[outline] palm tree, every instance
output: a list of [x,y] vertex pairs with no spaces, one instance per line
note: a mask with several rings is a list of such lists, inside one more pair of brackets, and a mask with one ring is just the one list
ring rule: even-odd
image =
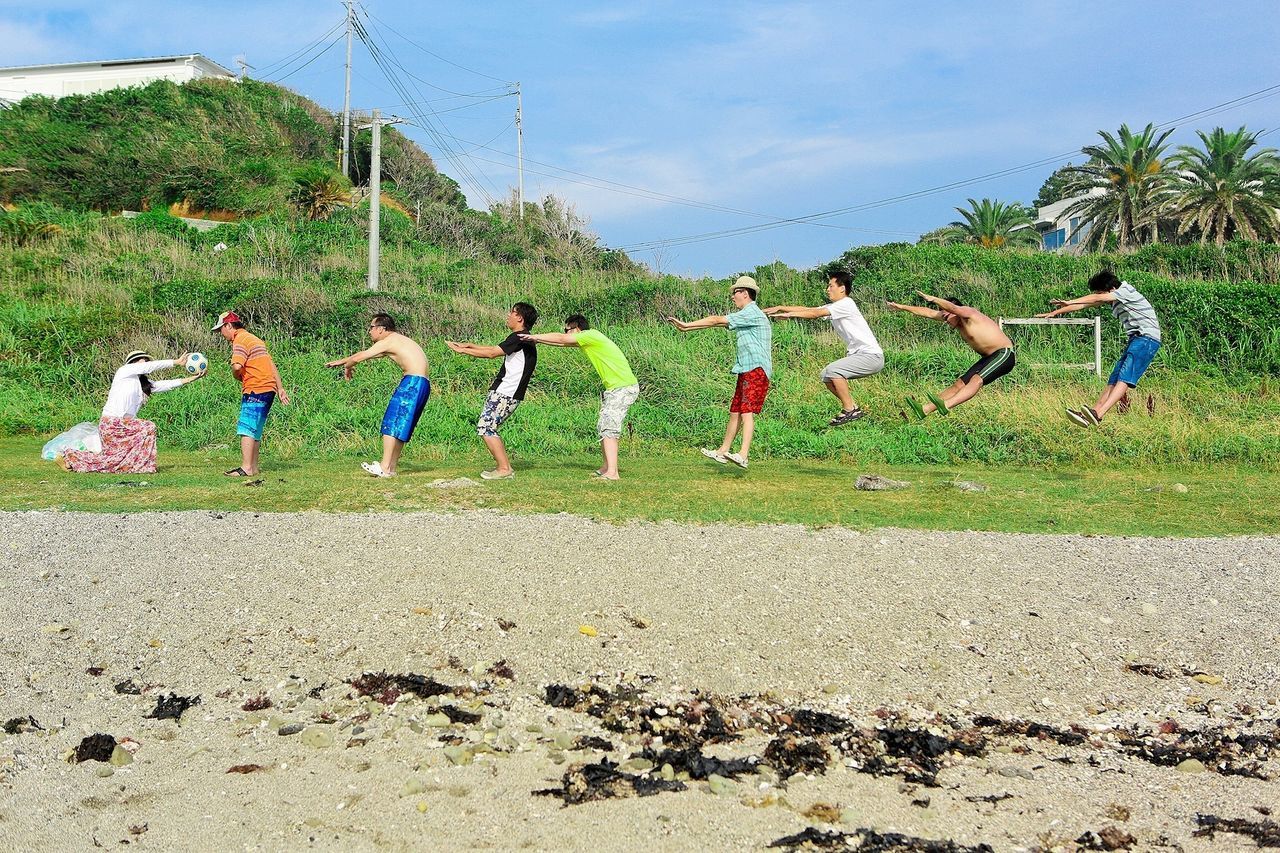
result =
[[1023,245],[1032,246],[1039,244],[1039,236],[1034,229],[1032,218],[1019,202],[1005,203],[985,198],[980,201],[968,199],[969,209],[954,208],[964,218],[926,235],[920,242],[945,244],[954,243],[966,243],[979,245],[985,248],[1000,248]]
[[1275,149],[1265,148],[1248,153],[1257,143],[1257,135],[1242,127],[1232,133],[1219,126],[1209,134],[1196,132],[1205,147],[1181,146],[1170,162],[1175,170],[1170,179],[1170,194],[1165,207],[1166,214],[1180,221],[1177,232],[1180,236],[1194,230],[1199,232],[1201,244],[1212,239],[1220,247],[1230,238],[1239,235],[1248,239],[1275,241],[1280,234],[1280,221],[1276,210],[1280,205],[1280,160]]
[[351,206],[351,192],[343,177],[319,165],[312,164],[300,168],[293,174],[293,186],[291,196],[294,203],[307,218],[313,220],[325,220],[339,207]]
[[1086,249],[1101,249],[1109,233],[1116,233],[1119,249],[1125,250],[1141,242],[1141,232],[1146,228],[1151,242],[1159,240],[1158,207],[1166,173],[1162,157],[1172,128],[1157,135],[1154,125],[1149,124],[1137,135],[1126,125],[1121,126],[1117,135],[1098,131],[1105,144],[1083,147],[1082,151],[1090,160],[1083,165],[1067,168],[1072,176],[1063,189],[1066,196],[1080,199],[1065,210],[1063,216],[1079,216],[1081,224],[1076,233],[1088,226],[1089,230],[1084,242]]

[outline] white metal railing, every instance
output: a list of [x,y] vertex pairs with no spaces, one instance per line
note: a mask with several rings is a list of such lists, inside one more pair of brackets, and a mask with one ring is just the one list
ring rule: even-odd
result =
[[1101,352],[1102,342],[1102,317],[1089,318],[999,318],[998,322],[1001,329],[1008,325],[1049,325],[1092,326],[1094,333],[1094,361],[1089,363],[1063,364],[1054,365],[1046,364],[1032,364],[1031,367],[1050,367],[1050,366],[1093,370],[1100,379],[1102,375],[1102,356]]

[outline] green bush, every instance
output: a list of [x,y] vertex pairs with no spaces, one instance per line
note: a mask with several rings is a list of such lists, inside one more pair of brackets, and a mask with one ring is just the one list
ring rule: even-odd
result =
[[[435,388],[414,452],[441,453],[476,449],[472,423],[496,363],[456,356],[443,346],[443,338],[496,342],[504,335],[503,314],[517,300],[532,301],[544,316],[538,330],[557,330],[564,316],[580,311],[621,346],[644,385],[626,452],[682,448],[719,438],[731,389],[732,338],[722,330],[681,335],[660,321],[662,316],[696,317],[729,309],[728,281],[495,262],[424,244],[424,232],[384,235],[381,292],[365,289],[366,235],[360,211],[341,211],[323,223],[278,216],[225,225],[205,234],[179,236],[110,219],[75,225],[84,245],[69,255],[70,232],[24,246],[0,240],[0,432],[54,432],[95,415],[121,354],[138,347],[166,353],[202,348],[215,366],[210,379],[148,404],[167,443],[188,448],[225,442],[233,427],[236,390],[224,367],[225,346],[208,328],[218,312],[234,307],[266,339],[297,402],[273,415],[272,439],[296,453],[341,453],[376,438],[376,425],[396,371],[388,363],[366,365],[351,384],[336,383],[322,363],[366,345],[367,319],[388,310],[428,351]],[[1280,450],[1280,396],[1271,377],[1280,369],[1280,320],[1274,304],[1275,278],[1264,278],[1270,250],[1241,244],[1221,251],[1182,247],[1101,259],[988,251],[967,247],[884,247],[853,250],[840,260],[856,269],[855,295],[889,356],[885,372],[856,386],[855,397],[873,414],[854,429],[824,430],[834,403],[816,379],[824,364],[841,353],[839,343],[825,323],[778,322],[774,328],[775,385],[757,435],[761,457],[821,456],[867,462],[1095,463],[1100,460],[1273,462]],[[1078,329],[1015,329],[1022,367],[956,414],[921,426],[899,422],[895,410],[903,395],[946,386],[975,356],[946,327],[885,310],[883,299],[910,300],[914,289],[951,290],[995,316],[1029,316],[1058,296],[1082,292],[1089,274],[1109,262],[1153,300],[1164,324],[1166,344],[1138,392],[1132,412],[1093,434],[1074,431],[1061,415],[1062,406],[1092,400],[1101,384],[1089,373],[1030,368],[1029,364],[1088,361],[1093,345]],[[507,439],[519,454],[593,452],[598,383],[579,353],[548,348],[542,354],[529,401],[513,421]],[[822,273],[772,264],[755,268],[764,304],[818,304],[824,299]],[[1104,360],[1116,358],[1123,343],[1116,322],[1105,314]],[[1222,280],[1205,279],[1217,266],[1256,277]],[[1172,278],[1170,265],[1195,273]]]
[[130,227],[137,229],[184,239],[198,232],[186,222],[162,209],[150,209],[128,220]]

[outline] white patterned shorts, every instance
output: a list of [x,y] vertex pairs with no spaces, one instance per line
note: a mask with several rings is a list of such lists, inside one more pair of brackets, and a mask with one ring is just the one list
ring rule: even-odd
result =
[[623,422],[629,409],[639,397],[639,385],[631,385],[611,390],[605,390],[602,395],[602,403],[598,420],[597,428],[600,438],[620,438]]
[[477,434],[482,437],[497,437],[499,429],[508,417],[516,410],[520,401],[492,390],[490,390],[476,425]]

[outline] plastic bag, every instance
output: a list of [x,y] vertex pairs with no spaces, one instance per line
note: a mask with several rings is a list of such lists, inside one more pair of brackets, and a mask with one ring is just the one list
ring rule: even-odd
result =
[[41,457],[46,460],[53,460],[63,455],[65,450],[83,450],[98,453],[102,450],[101,440],[97,423],[89,422],[82,422],[53,438],[43,446]]

